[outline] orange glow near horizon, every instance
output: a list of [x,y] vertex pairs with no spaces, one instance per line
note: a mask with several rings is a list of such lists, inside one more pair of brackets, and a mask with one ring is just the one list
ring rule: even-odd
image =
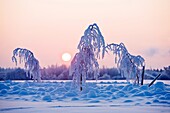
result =
[[[170,0],[98,0],[30,0],[1,0],[0,3],[0,67],[15,67],[15,64],[11,60],[12,52],[16,47],[26,48],[32,51],[37,59],[39,60],[41,67],[46,67],[53,64],[65,64],[69,66],[70,61],[66,63],[61,59],[61,55],[67,50],[73,57],[77,50],[77,46],[86,29],[90,24],[97,23],[105,39],[106,44],[113,43],[118,43],[123,42],[126,46],[129,52],[134,55],[140,55],[144,57],[146,61],[147,68],[162,68],[166,66],[170,65]],[[106,54],[105,58],[99,61],[100,63],[100,67],[104,66],[109,67],[114,66],[114,59],[112,55]]]

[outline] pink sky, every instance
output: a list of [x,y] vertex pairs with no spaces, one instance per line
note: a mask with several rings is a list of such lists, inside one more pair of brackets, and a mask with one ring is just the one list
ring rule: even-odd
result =
[[[170,0],[1,0],[0,3],[0,67],[15,67],[15,64],[11,60],[12,52],[16,47],[26,48],[32,51],[40,62],[41,67],[47,66],[53,64],[69,64],[69,62],[63,62],[61,59],[61,55],[65,52],[71,53],[73,56],[77,51],[77,46],[84,31],[88,26],[88,25],[93,23],[97,23],[105,39],[106,43],[118,43],[123,42],[126,46],[130,53],[134,55],[140,55],[144,57],[146,61],[147,68],[162,68],[166,66],[170,65]],[[109,67],[115,66],[114,61],[113,55],[106,55],[103,61],[100,61],[101,68],[103,65]]]

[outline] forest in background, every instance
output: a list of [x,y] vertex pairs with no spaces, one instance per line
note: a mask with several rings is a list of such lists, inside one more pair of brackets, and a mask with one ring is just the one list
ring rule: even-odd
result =
[[[45,67],[41,69],[41,79],[44,80],[71,80],[72,78],[72,76],[69,76],[69,68],[65,65],[52,65],[45,68]],[[0,80],[32,80],[32,78],[33,77],[29,76],[27,78],[25,70],[21,68],[4,68],[0,67]],[[122,77],[118,71],[118,69],[113,67],[114,68],[110,68],[102,67],[104,68],[100,68],[100,76],[97,78],[100,80],[123,80],[127,78],[123,77]],[[165,69],[146,69],[145,72],[145,79],[153,79],[153,77],[156,77],[159,73],[163,73],[162,74],[159,78],[161,80],[170,80],[170,66],[166,67],[163,68]],[[94,74],[88,74],[87,79],[88,80],[94,80],[93,75]],[[153,75],[151,76],[146,76],[148,75]]]

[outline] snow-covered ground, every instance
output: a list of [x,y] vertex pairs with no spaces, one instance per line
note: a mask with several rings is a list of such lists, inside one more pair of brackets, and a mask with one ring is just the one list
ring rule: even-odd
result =
[[8,81],[4,82],[0,82],[0,113],[30,113],[32,112],[37,113],[41,112],[42,113],[72,113],[86,113],[90,112],[95,113],[150,113],[170,113],[170,81],[164,82],[157,82],[149,88],[147,83],[142,86],[135,86],[131,84],[124,82],[108,81],[88,82],[83,88],[82,92],[78,91],[78,89],[73,86],[71,81],[63,82],[59,81],[55,82],[48,81],[40,83],[27,82]]

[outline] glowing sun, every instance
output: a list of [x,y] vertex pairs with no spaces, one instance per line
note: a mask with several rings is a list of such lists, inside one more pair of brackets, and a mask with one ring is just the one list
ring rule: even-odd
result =
[[62,60],[65,61],[70,61],[71,57],[72,56],[68,53],[63,53],[62,56]]

